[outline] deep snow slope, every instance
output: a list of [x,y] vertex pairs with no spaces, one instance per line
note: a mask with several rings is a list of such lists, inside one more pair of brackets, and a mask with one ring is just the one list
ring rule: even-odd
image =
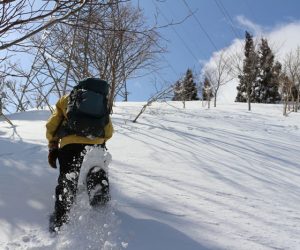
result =
[[300,249],[300,114],[293,113],[288,117],[283,117],[281,105],[253,105],[253,111],[248,113],[246,104],[223,105],[209,110],[197,102],[187,103],[186,109],[182,109],[182,103],[169,102],[152,104],[134,125],[131,121],[142,107],[142,103],[118,103],[114,109],[113,119],[115,134],[108,144],[109,151],[113,159],[109,167],[109,175],[111,182],[112,202],[105,208],[95,210],[88,206],[85,192],[79,193],[77,201],[72,210],[72,219],[57,237],[53,238],[47,233],[48,217],[52,211],[54,202],[53,197],[58,171],[50,168],[47,164],[47,143],[44,137],[45,131],[45,122],[49,115],[49,111],[32,111],[11,115],[15,128],[0,119],[0,249],[105,249],[160,250],[247,249]]

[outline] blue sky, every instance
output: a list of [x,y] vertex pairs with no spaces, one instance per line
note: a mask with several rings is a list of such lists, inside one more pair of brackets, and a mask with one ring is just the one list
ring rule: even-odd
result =
[[161,70],[155,74],[130,81],[128,87],[130,92],[129,101],[141,101],[146,100],[155,92],[153,83],[155,77],[158,83],[164,81],[171,83],[175,81],[182,76],[188,68],[192,68],[198,75],[204,62],[209,60],[213,53],[231,45],[235,39],[243,39],[246,28],[255,35],[262,34],[273,31],[278,27],[291,23],[300,21],[300,1],[296,0],[187,0],[134,0],[133,5],[138,4],[143,9],[150,25],[153,22],[155,13],[158,13],[158,22],[160,26],[172,21],[177,22],[181,20],[189,14],[189,8],[193,10],[194,16],[189,17],[184,23],[162,29],[160,29],[161,34],[169,42],[164,42],[167,46],[168,52],[162,57]]

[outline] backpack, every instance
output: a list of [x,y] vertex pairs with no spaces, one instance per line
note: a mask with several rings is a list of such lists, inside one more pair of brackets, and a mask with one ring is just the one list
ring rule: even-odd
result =
[[109,90],[109,86],[107,82],[98,78],[88,78],[81,81],[74,87],[69,96],[66,114],[67,118],[66,122],[68,133],[87,137],[105,137],[104,127],[109,123],[109,114],[107,97]]

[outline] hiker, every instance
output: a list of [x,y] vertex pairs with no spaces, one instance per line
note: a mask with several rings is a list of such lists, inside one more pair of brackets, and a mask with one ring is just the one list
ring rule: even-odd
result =
[[[52,232],[58,231],[63,224],[68,221],[68,213],[76,195],[77,187],[81,165],[86,152],[85,147],[88,146],[100,147],[106,151],[105,142],[112,137],[113,129],[107,105],[108,86],[107,82],[97,78],[88,78],[79,82],[74,88],[69,95],[66,95],[59,99],[56,105],[56,109],[49,119],[46,125],[46,135],[48,142],[49,151],[48,158],[49,165],[53,168],[57,168],[56,161],[58,158],[59,166],[59,173],[58,182],[55,192],[56,199],[54,212],[50,218],[49,230]],[[102,169],[95,171],[89,171],[87,179],[87,183],[89,195],[93,192],[93,197],[90,197],[90,203],[92,206],[100,204],[105,204],[109,199],[109,187],[107,173]],[[92,188],[100,184],[102,189],[96,193],[91,191]]]

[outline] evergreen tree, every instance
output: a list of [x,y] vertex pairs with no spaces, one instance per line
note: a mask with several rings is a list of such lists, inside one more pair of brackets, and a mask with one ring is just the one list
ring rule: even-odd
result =
[[188,69],[186,73],[184,78],[182,80],[178,80],[175,84],[174,89],[174,97],[171,99],[174,101],[186,101],[199,100],[198,96],[196,83],[194,81],[192,70]]
[[269,102],[267,103],[276,103],[280,102],[282,98],[279,92],[280,82],[280,76],[282,72],[282,66],[280,62],[276,61],[276,62],[272,69],[272,82],[271,86],[268,90],[268,94]]
[[185,76],[183,80],[183,96],[185,101],[199,100],[198,95],[197,87],[195,81],[194,83],[194,79],[193,74],[191,69],[188,69]]
[[268,44],[267,39],[261,39],[261,42],[259,50],[259,72],[257,81],[256,81],[253,89],[251,98],[253,102],[264,103],[275,103],[280,100],[280,96],[278,90],[278,78],[276,81],[276,74],[279,75],[282,66],[277,63],[274,66],[274,55]]
[[245,37],[245,43],[244,52],[245,58],[243,64],[243,70],[242,74],[238,76],[240,83],[237,87],[238,93],[237,92],[236,102],[248,102],[248,110],[251,110],[251,98],[252,94],[253,86],[255,83],[257,77],[258,71],[258,56],[255,50],[255,48],[252,35],[250,35],[246,30]]
[[213,93],[211,84],[208,78],[206,76],[203,83],[202,94],[203,101],[207,101],[211,100],[212,96],[213,98]]

